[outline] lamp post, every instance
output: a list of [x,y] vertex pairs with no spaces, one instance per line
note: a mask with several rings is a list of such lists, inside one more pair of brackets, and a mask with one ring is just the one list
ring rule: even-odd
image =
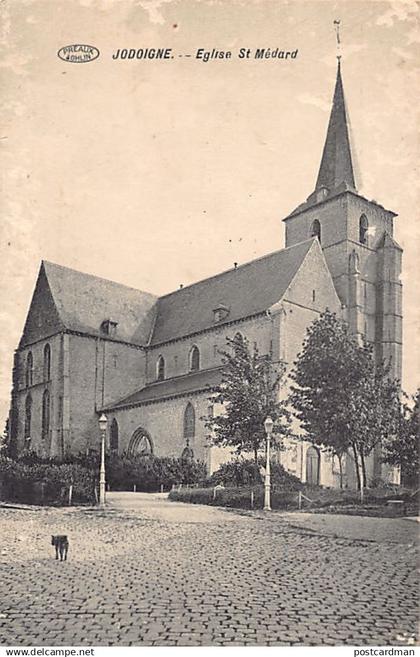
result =
[[270,501],[271,486],[270,477],[271,479],[270,466],[270,439],[273,427],[273,420],[269,415],[264,422],[264,426],[266,434],[266,462],[265,483],[264,506],[264,510],[267,511],[271,510],[271,499]]
[[99,506],[103,508],[105,505],[105,440],[107,424],[107,418],[105,414],[102,414],[99,419],[99,426],[101,434],[101,451],[100,470],[99,493]]

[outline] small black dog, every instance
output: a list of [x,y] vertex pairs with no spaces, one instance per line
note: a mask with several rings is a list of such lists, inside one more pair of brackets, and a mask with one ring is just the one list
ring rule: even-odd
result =
[[67,555],[69,547],[69,543],[67,535],[53,535],[52,537],[51,544],[55,546],[56,558],[57,561],[60,554],[60,560],[67,560]]

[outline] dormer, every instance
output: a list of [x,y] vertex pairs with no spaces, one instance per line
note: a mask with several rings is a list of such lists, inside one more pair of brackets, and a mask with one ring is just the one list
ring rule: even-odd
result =
[[103,320],[100,326],[100,333],[109,337],[116,337],[118,322],[114,321],[110,319],[106,319],[104,320]]
[[213,310],[213,318],[215,323],[216,323],[223,321],[229,314],[230,310],[231,309],[223,304],[218,304]]

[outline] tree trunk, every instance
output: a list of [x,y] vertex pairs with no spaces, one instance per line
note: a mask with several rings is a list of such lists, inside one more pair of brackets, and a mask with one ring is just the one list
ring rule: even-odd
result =
[[363,452],[362,450],[360,454],[361,460],[362,470],[363,484],[363,488],[366,488],[367,484],[366,468],[365,459]]
[[342,460],[342,456],[341,454],[337,454],[337,457],[339,461],[340,483],[340,489],[343,489],[343,473]]
[[353,451],[355,468],[357,481],[357,489],[360,490],[361,488],[360,468],[359,467],[358,453],[355,445],[353,443],[352,447]]
[[254,459],[256,467],[258,466],[258,448],[255,444],[254,446]]
[[259,480],[259,476],[258,459],[258,446],[254,444],[254,481],[256,484]]

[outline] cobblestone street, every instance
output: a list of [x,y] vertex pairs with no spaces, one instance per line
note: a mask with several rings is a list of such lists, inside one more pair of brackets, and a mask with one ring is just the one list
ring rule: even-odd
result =
[[[360,538],[359,518],[346,518],[346,528],[340,536],[338,517],[324,518],[316,525],[297,514],[240,514],[217,509],[174,504],[153,496],[114,494],[107,512],[90,509],[21,509],[0,508],[1,556],[0,628],[2,645],[161,645],[381,645],[412,644],[417,619],[416,523],[401,519],[363,518],[364,537]],[[68,534],[70,542],[68,562],[55,561],[50,534]]]

